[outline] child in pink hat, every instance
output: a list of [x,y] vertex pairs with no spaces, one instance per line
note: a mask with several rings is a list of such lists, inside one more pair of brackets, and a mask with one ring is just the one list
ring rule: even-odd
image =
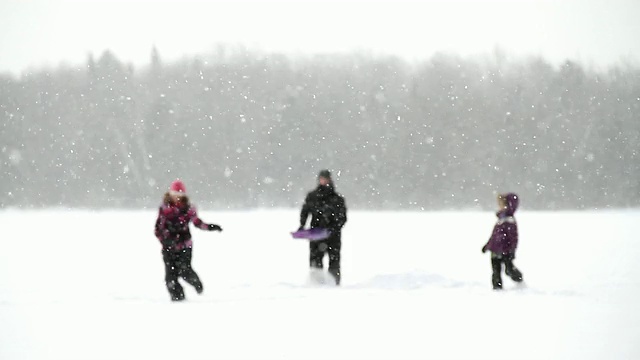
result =
[[223,231],[219,225],[205,223],[199,218],[195,207],[190,204],[184,183],[180,180],[175,180],[171,185],[168,192],[164,196],[163,202],[160,207],[155,226],[155,234],[162,245],[162,252],[165,265],[165,282],[170,295],[173,301],[180,301],[185,299],[184,291],[178,280],[180,276],[188,283],[193,286],[199,294],[203,292],[203,286],[197,274],[191,266],[193,244],[188,224],[193,223],[198,229],[213,231]]

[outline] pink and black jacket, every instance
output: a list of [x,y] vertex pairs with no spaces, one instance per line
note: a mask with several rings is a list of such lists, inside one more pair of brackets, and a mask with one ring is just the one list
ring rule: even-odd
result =
[[192,247],[192,241],[189,226],[191,222],[198,228],[204,230],[210,230],[210,225],[202,221],[198,216],[195,207],[188,204],[178,203],[179,204],[165,203],[159,208],[159,211],[155,226],[155,234],[162,245],[164,250],[169,250],[178,251]]
[[516,194],[510,193],[505,195],[506,201],[506,209],[500,211],[496,214],[498,219],[491,236],[485,248],[495,254],[506,255],[514,255],[518,244],[518,232],[517,223],[515,219],[514,214],[518,207],[519,202],[519,198]]

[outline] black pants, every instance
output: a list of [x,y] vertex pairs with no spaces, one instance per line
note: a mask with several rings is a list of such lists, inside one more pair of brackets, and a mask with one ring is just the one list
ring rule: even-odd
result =
[[310,241],[310,268],[323,269],[323,259],[326,252],[329,258],[329,267],[328,271],[332,274],[336,281],[336,284],[340,284],[341,273],[340,272],[340,262],[341,240],[341,236],[340,231],[331,235],[328,239],[319,241]]
[[521,282],[523,280],[521,272],[517,269],[513,263],[514,256],[512,255],[492,254],[491,258],[491,262],[493,271],[492,278],[492,284],[494,289],[502,289],[502,279],[501,277],[502,267],[503,262],[505,266],[505,274],[510,277],[513,281],[517,282]]
[[163,250],[163,258],[165,266],[165,279],[166,285],[172,300],[177,301],[183,300],[185,298],[184,291],[177,279],[181,276],[186,282],[195,287],[195,288],[198,293],[202,293],[203,289],[203,286],[197,274],[191,267],[192,251],[191,247],[180,251],[173,251]]

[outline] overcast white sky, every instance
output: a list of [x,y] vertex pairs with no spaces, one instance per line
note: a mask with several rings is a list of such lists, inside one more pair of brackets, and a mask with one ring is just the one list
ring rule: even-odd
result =
[[410,59],[428,57],[438,50],[463,55],[490,54],[497,46],[513,55],[541,55],[554,63],[570,57],[588,65],[605,66],[623,60],[638,63],[640,59],[640,0],[479,0],[369,1],[357,0],[237,1],[87,0],[0,0],[0,71],[20,72],[31,66],[54,66],[63,61],[73,64],[83,64],[90,51],[97,56],[109,48],[122,60],[142,65],[148,62],[152,45],[156,45],[164,59],[177,59],[185,54],[208,53],[216,43],[241,43],[264,50],[297,53],[347,51],[362,49],[405,56]]

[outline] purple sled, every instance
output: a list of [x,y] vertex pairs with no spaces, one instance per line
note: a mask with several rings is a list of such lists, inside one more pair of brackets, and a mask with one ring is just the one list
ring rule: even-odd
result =
[[323,228],[313,228],[311,229],[305,229],[296,231],[291,233],[292,237],[296,239],[306,239],[311,241],[315,241],[327,239],[331,234],[330,230]]

